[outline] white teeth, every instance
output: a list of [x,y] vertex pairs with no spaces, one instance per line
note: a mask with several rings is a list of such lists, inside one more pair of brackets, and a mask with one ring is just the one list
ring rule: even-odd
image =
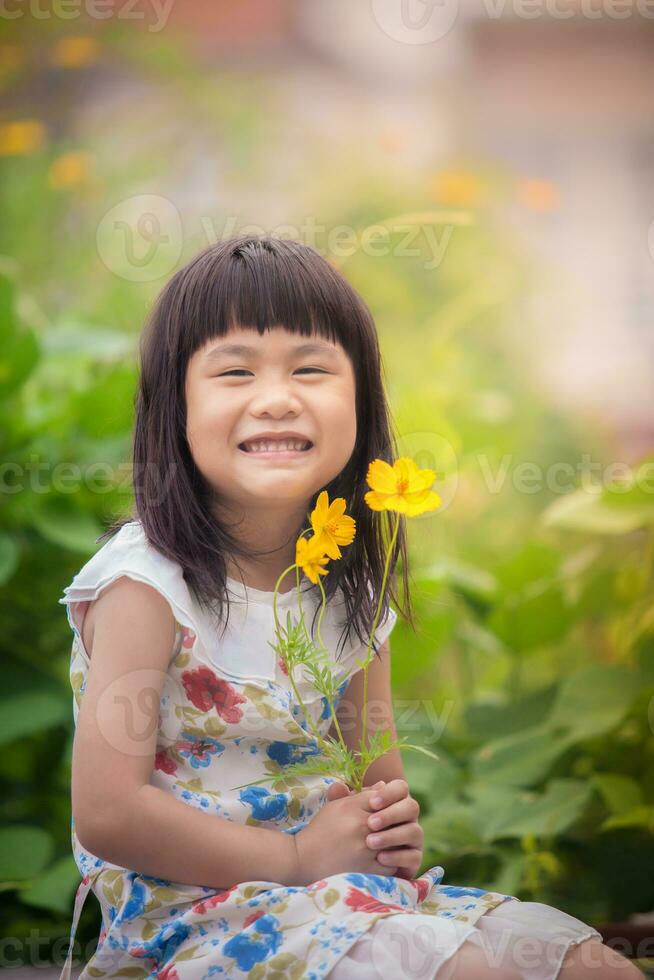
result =
[[261,440],[244,443],[245,450],[249,452],[262,452],[287,451],[291,450],[296,451],[301,451],[307,449],[311,443],[307,441],[292,439],[287,439],[283,440]]

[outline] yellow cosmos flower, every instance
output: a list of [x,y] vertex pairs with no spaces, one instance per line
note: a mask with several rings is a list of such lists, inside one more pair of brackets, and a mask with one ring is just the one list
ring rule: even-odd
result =
[[95,62],[99,55],[100,47],[96,39],[86,36],[68,36],[60,39],[54,46],[52,60],[55,65],[62,68],[78,68],[85,67]]
[[34,152],[41,148],[45,139],[45,128],[38,120],[16,120],[0,126],[0,155],[22,155]]
[[367,482],[371,489],[364,497],[366,503],[374,511],[395,511],[412,517],[430,510],[436,510],[442,503],[440,496],[430,488],[435,478],[435,473],[430,469],[419,469],[411,457],[401,457],[392,466],[379,458],[369,464]]
[[472,207],[479,204],[484,196],[482,183],[476,175],[468,172],[444,171],[433,176],[431,183],[432,192],[437,199],[443,203],[452,206]]
[[320,566],[325,565],[329,560],[315,535],[308,540],[302,536],[298,538],[296,545],[296,563],[313,583],[317,585],[319,576],[328,574],[328,570]]
[[55,159],[49,169],[47,177],[48,183],[55,190],[73,188],[86,182],[90,176],[93,160],[93,156],[89,153],[80,151],[67,153]]
[[344,513],[346,505],[345,499],[340,497],[335,498],[330,505],[327,492],[323,490],[319,495],[315,508],[310,516],[312,526],[317,543],[322,547],[324,553],[331,559],[338,559],[342,556],[339,545],[349,545],[355,537],[356,521]]

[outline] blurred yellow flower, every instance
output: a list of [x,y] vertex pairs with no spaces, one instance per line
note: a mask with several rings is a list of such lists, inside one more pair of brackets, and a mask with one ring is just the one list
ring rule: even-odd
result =
[[57,190],[76,187],[85,182],[90,175],[92,165],[94,158],[92,154],[80,151],[67,153],[55,159],[50,166],[47,177],[48,185]]
[[483,187],[479,178],[471,173],[456,171],[444,171],[434,175],[430,183],[430,190],[436,199],[445,204],[455,206],[472,206],[479,203],[483,195]]
[[319,575],[327,575],[328,570],[322,567],[329,561],[328,557],[324,555],[324,550],[315,535],[308,540],[303,536],[299,537],[296,544],[296,563],[313,583],[317,584]]
[[556,185],[544,179],[532,178],[523,178],[516,183],[516,195],[519,201],[526,207],[532,210],[547,212],[555,210],[560,206],[560,192]]
[[411,516],[416,516],[427,511],[437,509],[442,502],[440,496],[430,488],[435,479],[435,473],[430,469],[419,469],[411,457],[400,457],[392,466],[381,459],[377,459],[370,463],[367,475],[367,482],[371,489],[364,497],[366,503],[374,511],[394,511]]
[[331,559],[338,559],[342,556],[339,545],[347,545],[351,543],[355,535],[356,521],[345,513],[346,502],[344,498],[338,497],[329,503],[327,491],[323,490],[318,497],[315,508],[310,516],[312,526],[317,543],[322,547],[324,553]]
[[0,125],[0,155],[25,155],[33,152],[42,146],[45,138],[45,129],[42,123],[36,120],[20,120]]
[[64,68],[81,68],[93,63],[98,58],[100,47],[98,43],[94,38],[85,36],[71,36],[60,39],[54,46],[52,54],[52,61],[54,65]]

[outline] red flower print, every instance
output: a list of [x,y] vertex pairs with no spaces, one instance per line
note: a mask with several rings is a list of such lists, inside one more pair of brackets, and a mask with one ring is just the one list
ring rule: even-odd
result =
[[356,888],[350,887],[345,900],[346,905],[350,906],[353,910],[374,913],[396,910],[407,913],[406,912],[410,911],[396,904],[385,904]]
[[191,649],[193,647],[196,637],[196,635],[193,630],[192,630],[187,627],[183,627],[182,634],[182,649],[187,650]]
[[307,886],[308,891],[315,891],[319,890],[324,887],[326,887],[327,883],[325,880],[319,880]]
[[213,706],[224,721],[234,724],[239,722],[242,717],[242,712],[238,705],[248,700],[241,695],[226,681],[216,676],[209,668],[203,666],[191,671],[185,671],[181,678],[187,695],[195,707],[207,713]]
[[199,914],[204,914],[217,905],[227,900],[234,891],[239,887],[236,883],[235,885],[208,898],[192,906],[192,912]]
[[170,775],[175,774],[177,770],[177,766],[174,760],[170,758],[166,751],[162,750],[155,754],[155,761],[154,768],[164,772]]
[[157,971],[156,976],[158,980],[179,980],[179,976],[177,972],[174,964],[169,964],[162,969]]
[[417,899],[418,903],[422,903],[424,900],[430,888],[430,883],[427,879],[422,878],[418,879],[409,879],[409,883],[417,889]]
[[255,912],[248,916],[244,922],[244,928],[247,928],[251,924],[256,921],[266,913],[261,910]]

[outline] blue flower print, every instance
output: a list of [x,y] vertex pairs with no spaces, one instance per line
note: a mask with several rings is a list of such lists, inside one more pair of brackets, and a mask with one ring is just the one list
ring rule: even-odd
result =
[[268,914],[259,917],[241,933],[236,935],[226,942],[223,948],[223,953],[234,958],[240,970],[247,973],[257,964],[277,952],[282,942],[282,934],[277,925],[278,919]]
[[205,768],[210,765],[213,757],[223,753],[225,746],[216,739],[203,735],[198,735],[185,732],[175,746],[180,755],[188,761],[194,769]]
[[268,757],[282,767],[296,762],[300,762],[311,756],[319,754],[319,747],[316,745],[301,745],[280,741],[274,741],[269,744],[266,750]]
[[252,808],[252,816],[258,820],[286,820],[288,816],[288,799],[286,794],[274,794],[260,786],[251,786],[239,793],[241,801]]
[[158,968],[173,956],[179,946],[184,943],[192,932],[192,926],[182,922],[178,921],[174,923],[168,923],[162,926],[152,939],[130,949],[131,956],[155,960]]
[[139,877],[137,872],[130,872],[128,876],[131,885],[129,894],[129,898],[121,910],[120,921],[129,921],[139,917],[144,911],[146,903],[147,895],[146,889],[142,882],[135,880]]
[[[336,710],[349,683],[350,678],[346,678],[346,680],[336,689],[336,693],[334,701],[334,710]],[[330,717],[331,713],[328,700],[324,697],[321,698],[322,709],[321,714],[317,721],[321,721]]]
[[481,888],[448,885],[444,885],[439,888],[440,893],[452,897],[479,897],[485,895],[487,891]]
[[386,876],[371,874],[349,873],[345,875],[347,881],[356,887],[368,891],[376,897],[381,899],[384,895],[388,895],[394,892],[397,886],[392,876]]

